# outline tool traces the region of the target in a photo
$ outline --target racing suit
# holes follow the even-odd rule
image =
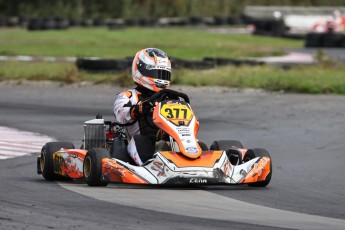
[[[152,114],[142,115],[133,115],[133,106],[137,105],[149,98],[154,92],[147,89],[138,85],[136,88],[125,91],[117,95],[114,104],[113,110],[115,117],[116,122],[120,124],[127,124],[126,129],[127,133],[127,137],[129,141],[127,148],[128,153],[137,165],[142,165],[146,161],[151,158],[154,153],[156,134],[159,129],[148,124],[147,120],[151,119],[152,122]]]

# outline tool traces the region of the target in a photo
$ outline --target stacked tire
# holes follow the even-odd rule
[[[30,31],[49,30],[64,30],[69,28],[69,21],[65,19],[59,18],[33,18],[28,21],[27,29]]]
[[[317,48],[321,47],[328,48],[345,48],[345,34],[341,33],[335,33],[331,32],[325,33],[316,33],[312,32],[314,33],[308,33],[306,37],[305,43],[305,47],[310,48]]]
[[[76,64],[79,70],[80,69],[91,71],[120,71],[125,70],[130,68],[132,64],[132,60],[128,58],[120,59],[102,59],[82,58],[78,58]]]
[[[283,20],[260,19],[256,19],[252,22],[255,27],[254,34],[257,35],[279,36],[283,36],[286,32],[287,33],[289,28],[287,27],[286,26]]]

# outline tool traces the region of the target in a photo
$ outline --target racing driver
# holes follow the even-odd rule
[[[149,124],[148,119],[152,119],[152,114],[148,114],[151,107],[146,101],[149,98],[156,92],[169,88],[171,76],[171,63],[169,58],[166,53],[159,49],[155,48],[145,48],[136,53],[133,61],[131,74],[136,87],[123,92],[117,95],[114,104],[113,111],[115,116],[116,122],[126,125],[127,137],[129,141],[127,148],[128,153],[137,165],[141,165],[153,156],[157,130],[159,129]]]

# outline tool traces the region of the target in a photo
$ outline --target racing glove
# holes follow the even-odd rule
[[[130,111],[130,115],[133,120],[135,120],[139,119],[141,115],[146,114],[148,114],[151,110],[152,106],[146,101],[139,101],[138,104],[131,106]]]

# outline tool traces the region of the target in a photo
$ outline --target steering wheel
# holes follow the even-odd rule
[[[189,98],[186,94],[176,91],[169,89],[164,89],[154,94],[148,99],[146,100],[152,108],[154,107],[156,102],[160,102],[167,99],[178,100],[181,98],[187,103],[190,103],[190,99]],[[144,114],[145,120],[148,125],[152,127],[156,127],[152,119],[148,119],[147,115],[150,113],[146,113],[148,114]]]
[[[189,97],[185,94],[180,92],[169,89],[164,89],[154,94],[149,98],[150,99],[145,100],[153,106],[155,105],[155,102],[160,102],[164,100],[166,100],[166,98],[179,100],[177,99],[181,98],[185,100],[184,101],[187,103],[190,103]]]

